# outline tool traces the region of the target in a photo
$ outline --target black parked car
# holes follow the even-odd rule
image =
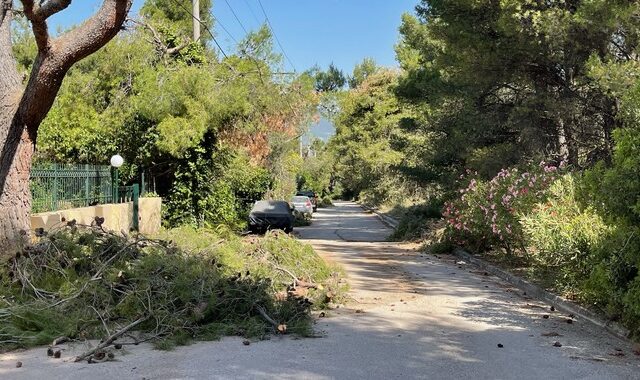
[[[268,201],[262,200],[255,203],[249,215],[248,219],[250,232],[255,233],[262,233],[272,229],[281,229],[288,233],[292,231],[295,218],[293,214],[292,209],[288,202],[284,201]]]

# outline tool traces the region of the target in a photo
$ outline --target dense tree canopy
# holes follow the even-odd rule
[[[403,39],[397,48],[399,61],[407,73],[398,90],[399,94],[408,101],[429,107],[429,128],[442,134],[446,140],[441,156],[453,165],[469,166],[490,174],[503,165],[514,164],[533,157],[551,157],[559,161],[566,160],[574,166],[586,167],[601,159],[610,159],[612,151],[612,130],[619,126],[618,103],[590,74],[594,62],[613,59],[621,63],[628,60],[638,41],[634,33],[628,34],[635,19],[631,16],[637,4],[628,1],[554,2],[507,1],[501,2],[460,0],[443,2],[425,1],[417,7],[417,17],[405,15],[401,29]]]
[[[83,61],[71,70],[49,116],[43,121],[36,156],[43,161],[104,164],[112,154],[119,153],[126,159],[121,176],[125,182],[138,182],[144,172],[156,192],[167,197],[169,223],[220,223],[235,224],[248,203],[265,195],[285,199],[295,191],[296,173],[300,166],[295,159],[299,139],[315,113],[316,97],[313,90],[314,80],[309,75],[280,74],[281,57],[273,53],[270,31],[265,27],[251,33],[237,45],[236,52],[220,60],[208,46],[189,44],[185,21],[192,17],[174,7],[171,1],[148,1],[143,7],[144,19],[128,23],[126,31],[97,54]],[[15,51],[26,70],[30,64],[24,53],[30,49],[33,41],[18,28],[14,32]],[[182,39],[188,42],[182,49],[170,50],[182,44]],[[211,2],[203,2],[205,11]]]

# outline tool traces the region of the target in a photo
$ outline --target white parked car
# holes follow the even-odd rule
[[[307,196],[294,196],[291,202],[296,210],[299,212],[306,214],[313,214],[313,205],[309,197]]]

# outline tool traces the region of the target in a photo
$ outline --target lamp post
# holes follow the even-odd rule
[[[113,169],[113,179],[112,183],[113,189],[112,193],[113,199],[113,203],[118,203],[118,191],[119,187],[118,182],[119,181],[118,176],[118,169],[124,164],[124,159],[118,154],[111,156],[110,163]]]

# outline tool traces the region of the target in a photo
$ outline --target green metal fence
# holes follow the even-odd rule
[[[123,186],[119,187],[116,196],[114,203],[125,203],[132,202],[133,205],[132,226],[135,230],[138,230],[139,224],[139,207],[140,187],[138,184],[134,184],[130,186]]]
[[[58,164],[50,163],[39,163],[32,167],[30,185],[33,199],[32,212],[44,212],[113,202],[113,191],[111,170],[110,166],[99,165]]]

